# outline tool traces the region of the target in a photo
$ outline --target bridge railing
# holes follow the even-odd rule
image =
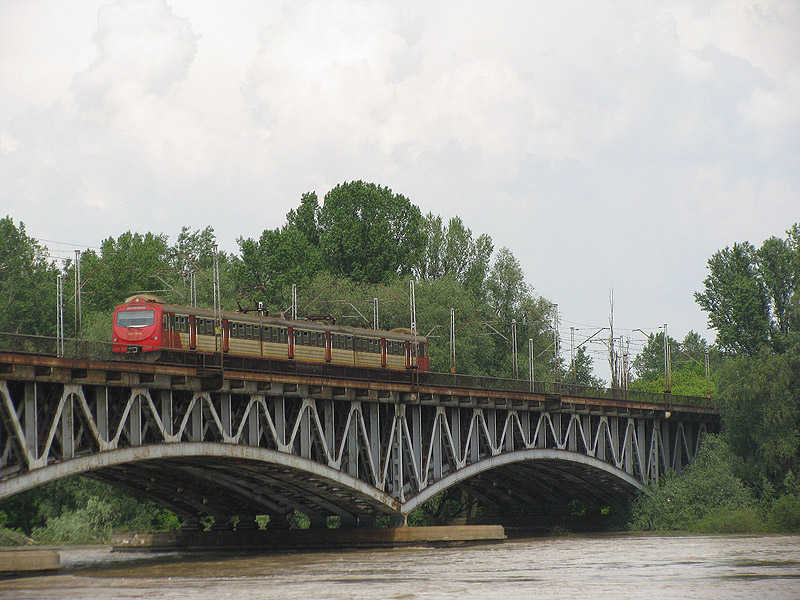
[[[598,388],[559,382],[535,381],[460,374],[430,372],[419,374],[419,383],[436,387],[530,393],[535,393],[556,398],[571,397],[632,402],[666,406],[693,406],[712,407],[714,402],[710,398],[651,393],[620,388]],[[59,341],[52,337],[5,333],[0,332],[0,350],[26,354],[62,357],[67,359],[108,361],[126,359],[125,355],[114,353],[110,342],[70,339],[66,339],[60,347]],[[225,368],[282,373],[313,377],[323,377],[329,375],[324,364],[304,363],[272,359],[254,361],[245,357],[225,356]],[[359,367],[346,367],[341,370],[345,377],[358,380],[403,383],[409,381],[406,372]],[[161,358],[162,363],[192,367],[220,367],[219,355],[197,355],[187,352],[170,352]]]
[[[63,347],[60,348],[59,339],[51,337],[5,333],[0,332],[0,350],[4,351],[84,360],[108,360],[112,358],[112,343],[88,340],[67,339],[63,340]]]
[[[556,397],[571,397],[613,400],[670,406],[713,406],[713,399],[704,397],[684,396],[638,391],[620,388],[601,388],[558,382],[520,380],[445,373],[429,373],[429,382],[436,386],[536,393]]]

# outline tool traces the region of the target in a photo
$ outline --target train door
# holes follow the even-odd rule
[[[325,358],[326,362],[331,362],[332,358],[332,335],[330,331],[325,331]]]
[[[196,350],[197,346],[197,328],[196,319],[194,315],[189,315],[189,346],[190,350]]]

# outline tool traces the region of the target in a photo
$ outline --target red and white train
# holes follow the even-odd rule
[[[156,296],[136,294],[115,308],[113,319],[113,352],[118,353],[147,353],[167,350],[200,353],[222,353],[231,355],[383,369],[429,371],[430,365],[427,340],[406,330],[381,331],[333,325],[312,321],[295,321],[255,313],[221,312],[221,328],[213,310],[168,304]]]

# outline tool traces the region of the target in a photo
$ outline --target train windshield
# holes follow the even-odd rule
[[[155,310],[132,310],[130,311],[120,311],[117,315],[117,326],[121,327],[132,328],[152,326],[155,322]]]

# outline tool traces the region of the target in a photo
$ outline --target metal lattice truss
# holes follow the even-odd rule
[[[0,499],[70,474],[83,473],[142,494],[188,517],[268,514],[281,516],[298,509],[316,522],[334,515],[351,524],[383,514],[401,518],[437,493],[456,485],[488,506],[504,510],[568,502],[575,497],[596,505],[616,501],[671,470],[680,471],[694,454],[706,424],[700,420],[680,419],[662,411],[636,415],[554,407],[529,410],[464,405],[431,395],[426,402],[408,402],[397,392],[360,400],[353,389],[278,385],[263,393],[224,393],[135,387],[46,383],[0,380],[0,416],[2,420]]]

